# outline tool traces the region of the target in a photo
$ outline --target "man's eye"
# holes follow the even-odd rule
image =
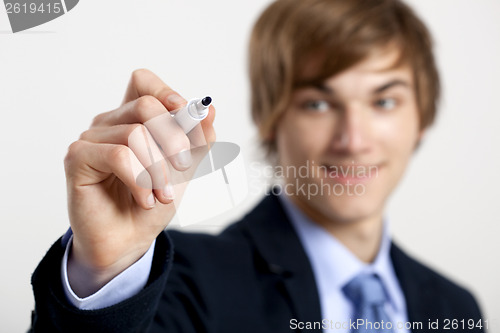
[[[375,106],[380,109],[387,110],[391,110],[395,108],[397,104],[396,100],[393,98],[383,98],[381,99],[380,99],[375,102]]]
[[[310,110],[320,112],[324,112],[329,110],[330,109],[330,105],[327,101],[321,100],[312,100],[305,103],[304,102],[304,107],[306,110]]]

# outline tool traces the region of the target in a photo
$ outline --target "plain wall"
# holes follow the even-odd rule
[[[188,99],[210,93],[217,108],[216,128],[218,140],[237,143],[248,166],[258,154],[255,130],[250,120],[246,59],[248,36],[253,22],[269,1],[185,0],[98,1],[84,0],[64,16],[23,33],[11,34],[5,10],[0,9],[0,83],[1,141],[0,259],[1,265],[0,304],[0,332],[21,332],[28,328],[34,302],[29,277],[49,247],[68,227],[63,161],[68,145],[86,129],[95,115],[116,108],[120,103],[132,70],[143,67],[151,69]],[[500,2],[493,0],[411,0],[410,4],[419,12],[434,34],[438,61],[443,81],[444,97],[437,123],[428,133],[422,146],[388,205],[387,213],[395,239],[412,254],[474,292],[480,302],[491,327],[500,328],[499,252],[500,212],[498,189],[500,182],[499,129],[500,117],[499,81],[500,37]],[[260,199],[254,194],[236,209],[214,220],[187,228],[215,232],[248,210]]]

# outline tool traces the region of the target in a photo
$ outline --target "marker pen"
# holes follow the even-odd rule
[[[209,111],[209,107],[212,101],[211,97],[208,96],[201,99],[194,99],[188,102],[187,105],[180,109],[174,114],[171,114],[181,128],[183,129],[184,133],[188,134],[194,127],[207,117]]]

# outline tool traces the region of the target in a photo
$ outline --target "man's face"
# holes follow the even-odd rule
[[[335,76],[328,79],[320,86],[305,86],[294,91],[289,107],[277,127],[276,134],[279,162],[285,169],[286,192],[314,220],[321,223],[346,223],[365,219],[381,217],[385,201],[400,179],[420,137],[418,113],[413,83],[413,76],[409,67],[392,68],[398,54],[393,50],[373,56]]]

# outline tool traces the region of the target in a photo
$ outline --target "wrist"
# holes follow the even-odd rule
[[[130,252],[116,260],[112,261],[101,260],[97,261],[88,260],[92,256],[86,256],[83,252],[78,250],[77,243],[73,238],[73,242],[70,246],[68,255],[67,268],[68,281],[73,291],[78,297],[83,298],[94,294],[114,278],[138,261],[148,250],[148,247],[144,251],[140,250]]]

